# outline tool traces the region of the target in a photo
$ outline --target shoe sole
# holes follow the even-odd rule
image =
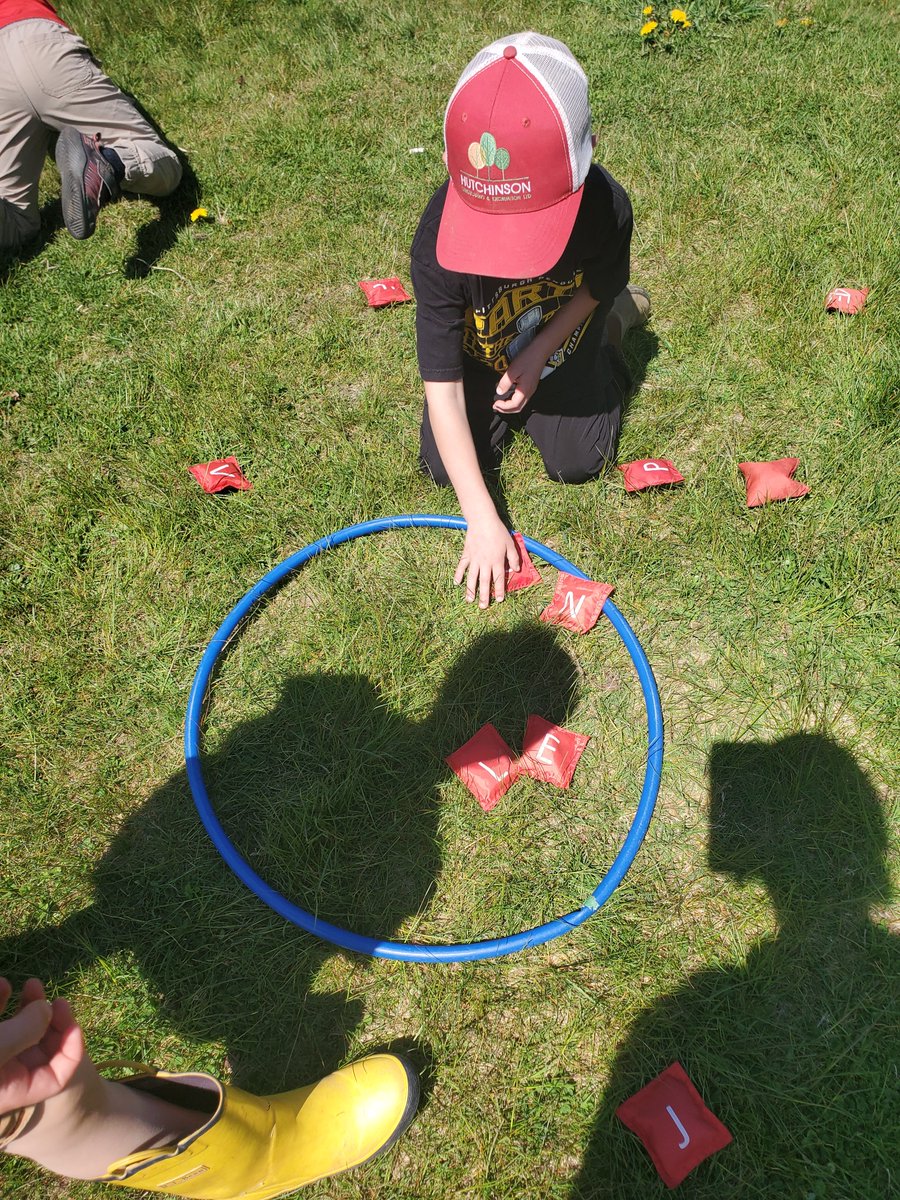
[[[64,222],[69,234],[77,240],[85,240],[94,233],[96,221],[92,214],[84,191],[83,178],[88,159],[81,137],[77,130],[66,128],[59,134],[55,154],[55,158],[61,179],[61,190],[60,197]]]

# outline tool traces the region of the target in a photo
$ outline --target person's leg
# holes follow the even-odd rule
[[[605,329],[605,340],[621,353],[623,348],[623,338],[630,329],[644,325],[650,316],[651,304],[649,293],[642,288],[629,284],[617,296],[607,317]]]
[[[615,459],[624,403],[631,389],[631,377],[621,352],[609,344],[594,347],[586,346],[579,351],[591,354],[593,362],[588,369],[580,368],[576,361],[570,364],[550,388],[539,389],[526,416],[525,429],[540,451],[548,476],[555,481],[566,483],[581,483],[597,477]]]
[[[105,1174],[112,1162],[143,1150],[170,1146],[196,1130],[208,1120],[208,1113],[177,1106],[161,1098],[101,1077],[90,1060],[85,1057],[67,1091],[38,1105],[23,1129],[6,1147],[9,1153],[29,1158],[57,1174],[80,1179],[95,1179]]]
[[[181,180],[182,168],[176,152],[166,144],[129,98],[103,73],[84,42],[68,29],[53,22],[36,20],[16,23],[12,26],[20,54],[20,76],[35,110],[45,124],[57,130],[72,128],[90,137],[98,134],[103,145],[113,150],[122,164],[123,176],[119,182],[123,190],[156,197],[169,195]]]
[[[16,57],[11,52],[11,25],[0,29],[0,250],[16,250],[39,233],[38,186],[51,132],[36,116],[23,93],[16,69]]]
[[[484,472],[495,470],[500,466],[503,449],[512,435],[509,423],[492,410],[496,384],[496,376],[488,372],[474,370],[465,374],[464,381],[467,415],[479,463]],[[420,467],[438,486],[450,486],[450,481],[435,443],[426,403],[424,407],[420,433]]]
[[[17,1014],[0,1024],[0,1149],[30,1159],[59,1174],[195,1198],[249,1196],[269,1200],[311,1182],[364,1163],[391,1146],[412,1120],[419,1098],[418,1080],[406,1062],[396,1055],[376,1054],[335,1072],[315,1084],[286,1093],[258,1097],[204,1075],[170,1075],[138,1067],[139,1075],[116,1081],[103,1079],[86,1054],[83,1037],[65,1000],[46,1001],[41,983],[34,978],[24,986]],[[12,989],[0,978],[0,1014]]]
[[[182,1108],[154,1096],[143,1095],[125,1086],[102,1078],[86,1053],[83,1036],[66,1000],[58,999],[49,1004],[40,981],[31,978],[23,987],[16,1015],[0,1025],[0,1106],[25,1105],[0,1121],[3,1137],[0,1146],[11,1154],[26,1157],[60,1174],[87,1179],[97,1178],[116,1159],[139,1150],[171,1144],[199,1128],[209,1116]],[[0,1013],[5,1007],[11,991],[8,981],[0,978]]]
[[[579,349],[577,359],[555,373],[540,387],[526,415],[525,429],[539,448],[547,473],[551,479],[566,483],[581,483],[596,477],[615,461],[624,405],[633,388],[633,382],[622,352],[623,338],[630,329],[645,324],[650,314],[650,300],[648,292],[629,284],[616,298],[602,330],[589,330],[587,343]]]

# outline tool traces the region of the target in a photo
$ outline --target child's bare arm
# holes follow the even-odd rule
[[[551,356],[598,305],[585,284],[581,284],[569,300],[537,334],[534,338],[511,362],[507,370],[498,382],[496,390],[498,398],[492,406],[500,414],[517,413],[523,409],[537,388],[544,366]]]
[[[460,509],[468,525],[463,552],[455,573],[454,582],[459,584],[466,579],[466,599],[471,602],[477,597],[481,608],[488,608],[493,590],[494,598],[501,602],[505,596],[506,565],[517,570],[519,563],[515,545],[498,513],[484,481],[468,422],[462,380],[450,382],[425,382],[425,390],[430,422],[439,454],[458,498]]]

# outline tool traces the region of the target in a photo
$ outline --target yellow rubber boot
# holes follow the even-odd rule
[[[204,1200],[271,1200],[302,1186],[365,1163],[392,1145],[412,1120],[419,1098],[418,1080],[409,1065],[397,1055],[381,1054],[367,1057],[307,1087],[272,1096],[258,1097],[204,1075],[177,1075],[153,1071],[119,1082],[149,1091],[176,1104],[211,1114],[202,1127],[175,1145],[135,1154],[111,1164],[101,1182]]]

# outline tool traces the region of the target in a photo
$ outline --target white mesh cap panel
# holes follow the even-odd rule
[[[500,60],[506,47],[515,46],[518,60],[530,71],[553,100],[565,132],[574,189],[582,185],[590,167],[593,153],[590,106],[588,100],[588,82],[585,73],[569,49],[560,41],[532,31],[527,31],[498,39],[477,53],[464,70],[448,102],[447,113],[460,89],[479,72]]]

